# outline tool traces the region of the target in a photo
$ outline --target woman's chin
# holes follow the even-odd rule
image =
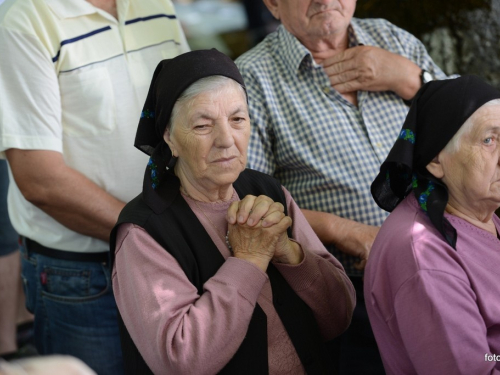
[[[211,178],[214,180],[217,185],[222,187],[223,186],[231,184],[236,181],[239,176],[241,172],[241,170],[236,170],[234,167],[230,169],[225,169],[221,168],[216,170],[213,170],[211,174]]]

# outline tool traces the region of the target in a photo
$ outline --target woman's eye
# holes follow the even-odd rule
[[[199,130],[204,130],[208,128],[208,125],[206,124],[199,124],[201,125],[196,125],[195,124],[194,129]]]
[[[246,120],[246,118],[244,117],[234,117],[232,120],[233,123],[236,124],[241,124],[245,122]]]
[[[489,137],[483,140],[483,144],[488,145],[492,144],[493,142],[493,138],[491,137]]]

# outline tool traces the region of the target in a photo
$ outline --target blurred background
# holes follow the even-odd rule
[[[415,35],[422,41],[437,64],[448,74],[454,73],[463,74],[476,74],[500,89],[500,0],[457,0],[451,1],[421,0],[417,1],[403,0],[358,0],[355,17],[366,18],[384,18]],[[182,23],[192,49],[210,48],[214,47],[235,58],[256,44],[268,33],[275,29],[278,24],[269,13],[261,0],[174,0],[178,15]]]
[[[500,89],[500,0],[420,0],[416,1],[404,0],[358,0],[355,16],[362,18],[384,18],[415,35],[422,41],[437,64],[448,74],[454,73],[463,74],[476,74]],[[192,49],[216,48],[234,58],[239,56],[260,41],[278,25],[266,8],[261,0],[173,0],[178,14]]]

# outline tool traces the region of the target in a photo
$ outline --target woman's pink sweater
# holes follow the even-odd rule
[[[190,197],[184,197],[226,260],[216,274],[205,283],[203,295],[199,295],[196,288],[188,279],[175,259],[146,233],[144,229],[132,224],[124,224],[118,229],[115,266],[113,272],[113,288],[119,310],[130,334],[146,362],[155,374],[215,374],[223,368],[235,353],[244,338],[255,304],[259,304],[267,315],[268,333],[269,374],[303,374],[304,370],[294,348],[272,303],[272,292],[267,275],[251,263],[231,256],[224,239],[227,230],[226,213],[231,202],[239,199],[235,192],[230,201],[214,203],[194,202]],[[343,332],[349,325],[355,301],[355,292],[341,265],[324,247],[311,228],[288,192],[284,188],[289,215],[293,220],[293,239],[300,244],[304,252],[304,259],[301,264],[293,266],[274,263],[293,289],[310,307],[314,313],[325,340],[331,339]]]

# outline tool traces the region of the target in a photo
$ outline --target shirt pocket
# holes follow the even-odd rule
[[[79,69],[75,71],[60,74],[59,78],[62,112],[61,118],[64,135],[71,137],[89,137],[110,134],[116,128],[115,103],[115,98],[110,75],[106,68],[91,68],[87,69]]]

